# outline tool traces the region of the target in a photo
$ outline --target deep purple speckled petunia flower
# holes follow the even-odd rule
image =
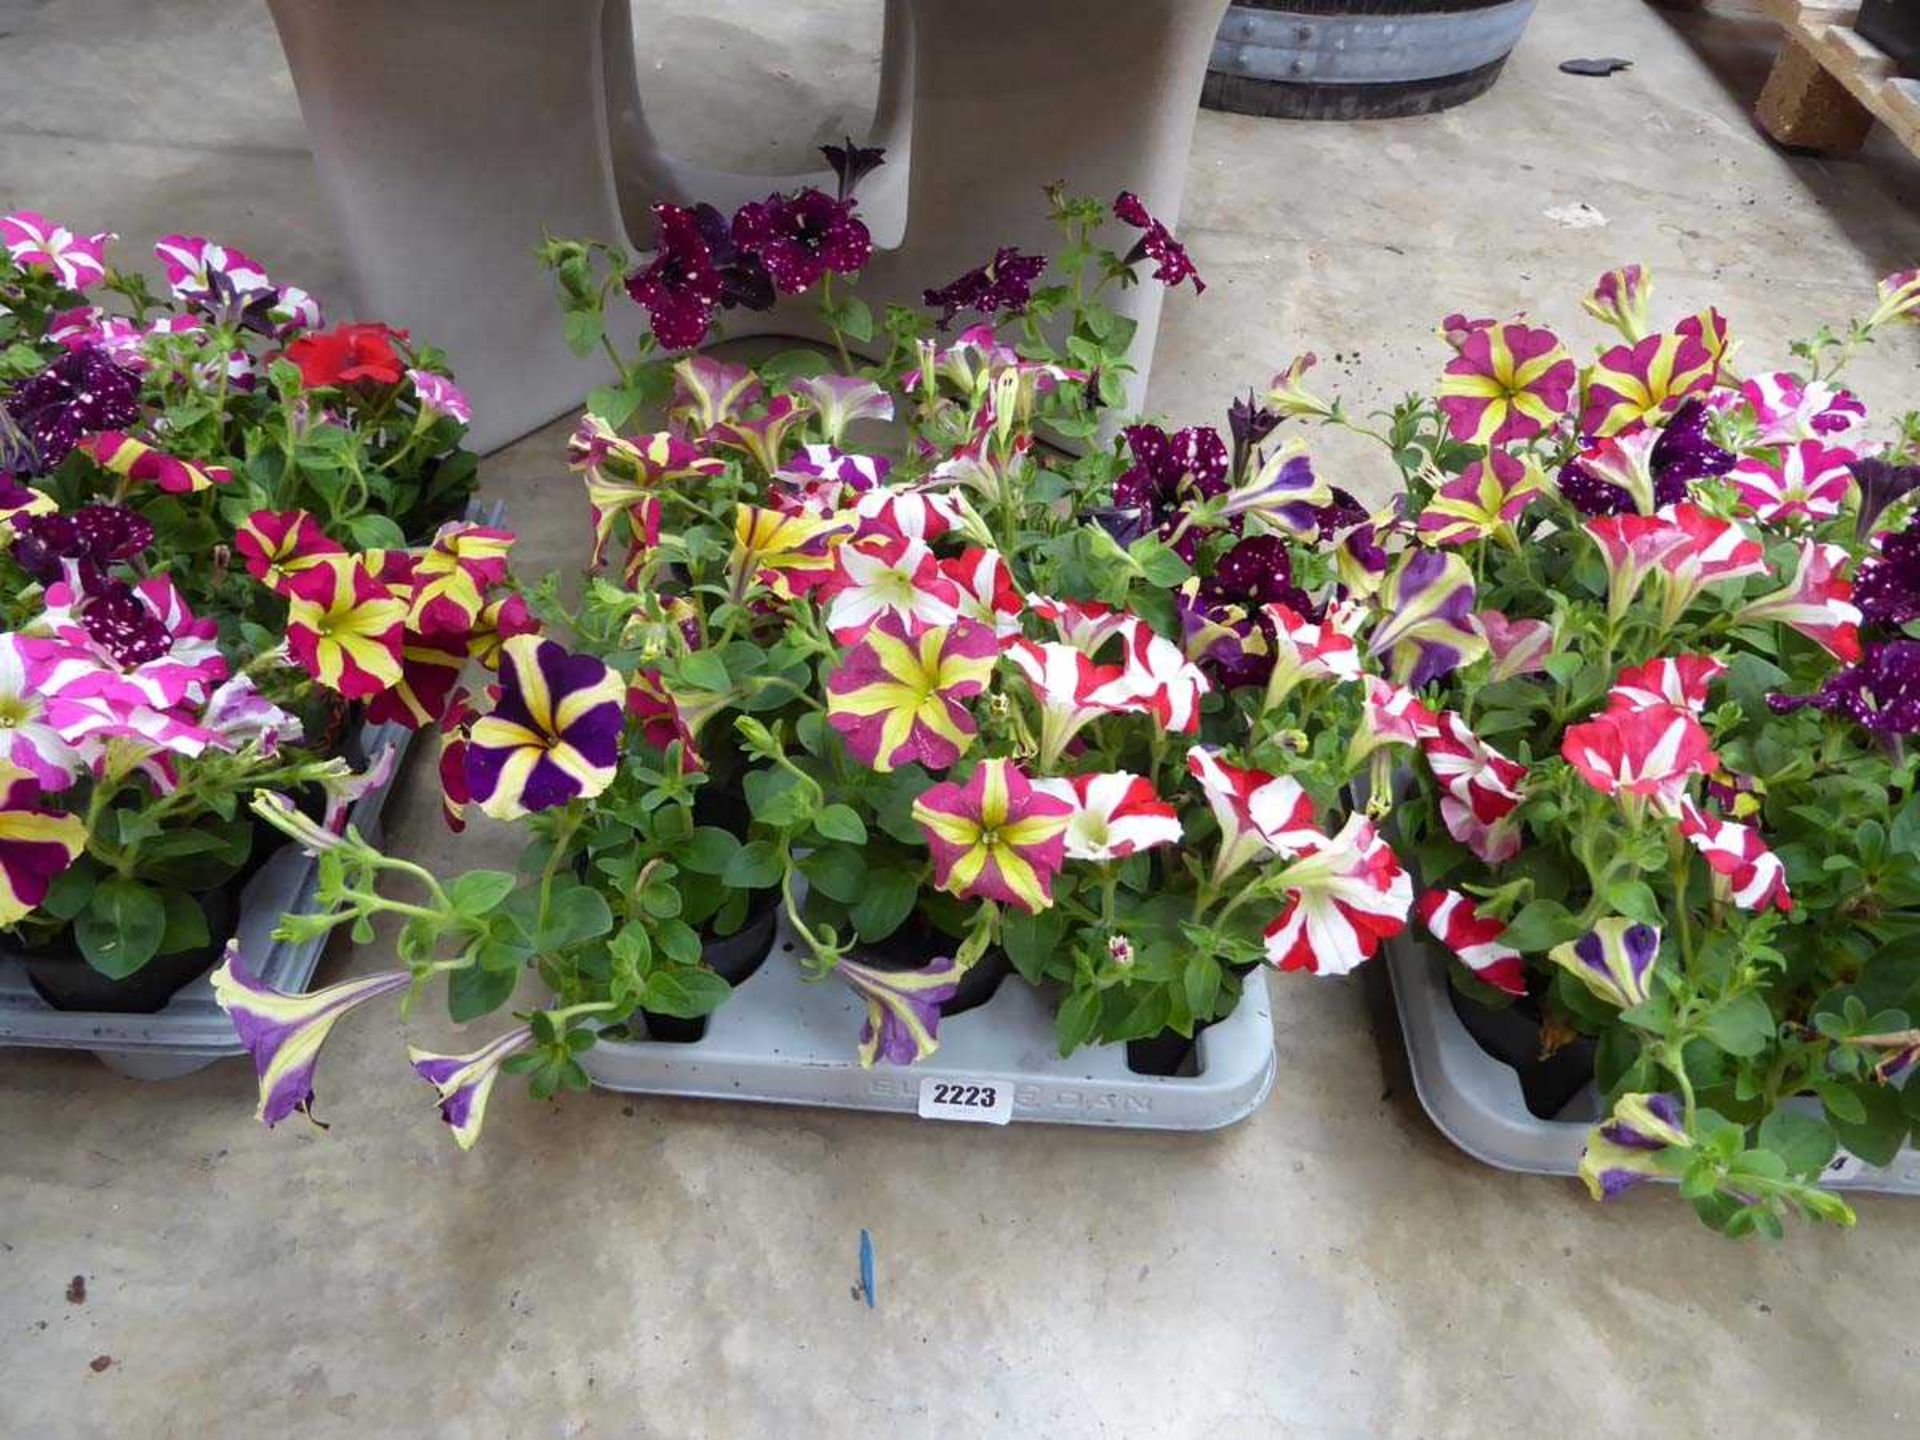
[[[12,551],[15,560],[35,579],[50,585],[64,576],[63,562],[74,561],[82,567],[82,589],[97,589],[102,569],[110,564],[134,559],[152,544],[155,532],[150,521],[128,508],[109,505],[88,505],[71,515],[56,513],[18,516],[13,522],[16,537]]]
[[[732,238],[737,245],[758,255],[780,293],[803,294],[829,272],[849,277],[864,267],[872,254],[870,231],[854,214],[854,200],[838,200],[817,189],[809,188],[790,196],[778,194],[742,206],[732,219]]]
[[[885,159],[885,148],[858,146],[850,137],[846,137],[841,145],[825,145],[818,147],[837,179],[837,199],[845,201],[850,198],[863,178],[881,166]]]
[[[78,615],[88,637],[124,669],[131,670],[167,655],[172,650],[174,637],[160,616],[144,602],[128,582],[109,578],[84,598]]]
[[[1866,559],[1857,569],[1851,598],[1867,621],[1895,629],[1920,616],[1920,518],[1901,531],[1883,538],[1879,552]]]
[[[1698,398],[1688,399],[1654,440],[1650,452],[1627,456],[1642,443],[1637,437],[1603,442],[1565,465],[1557,481],[1564,497],[1582,514],[1593,517],[1643,511],[1631,490],[1606,478],[1611,467],[1631,459],[1642,460],[1651,480],[1653,508],[1662,508],[1687,499],[1693,481],[1728,474],[1738,459],[1713,442],[1708,432],[1709,410]]]
[[[1024,312],[1031,300],[1034,285],[1047,268],[1048,260],[1045,255],[1023,255],[1016,247],[1000,247],[991,261],[966,272],[942,288],[924,290],[923,305],[942,311],[935,324],[943,331],[961,310],[970,310],[990,319]]]
[[[1132,535],[1115,535],[1125,543],[1156,530],[1166,539],[1178,529],[1188,503],[1222,494],[1229,488],[1227,447],[1218,433],[1210,427],[1193,427],[1169,434],[1155,425],[1135,425],[1123,432],[1134,463],[1114,484],[1114,506],[1132,518]],[[1174,543],[1177,551],[1191,564],[1202,536],[1191,528]]]
[[[1114,201],[1113,212],[1117,219],[1144,232],[1124,261],[1130,266],[1147,257],[1155,262],[1154,278],[1171,288],[1190,278],[1197,294],[1203,293],[1206,286],[1183,246],[1175,240],[1165,225],[1151,214],[1136,194],[1123,191]]]
[[[662,203],[654,207],[657,225],[655,259],[644,269],[629,275],[624,285],[630,297],[649,312],[652,334],[664,348],[680,349],[698,346],[706,337],[716,311],[723,307],[766,308],[774,300],[772,283],[759,259],[737,245],[724,217],[710,206],[683,207]]]
[[[1175,596],[1190,654],[1199,647],[1198,664],[1224,690],[1265,684],[1272,671],[1276,636],[1265,606],[1282,603],[1304,618],[1318,619],[1320,613],[1308,594],[1294,583],[1287,543],[1278,536],[1262,535],[1243,538],[1219,560],[1212,575]]]
[[[10,417],[31,444],[33,453],[26,465],[14,464],[15,472],[26,477],[53,469],[88,434],[129,426],[138,419],[140,376],[115,362],[95,346],[85,345],[53,360],[46,369],[18,384],[4,402]]]
[[[1835,673],[1814,694],[1798,696],[1771,694],[1766,698],[1770,708],[1779,714],[1807,707],[1847,717],[1868,730],[1886,736],[1904,736],[1920,731],[1920,641],[1902,639],[1866,647],[1862,660]]]

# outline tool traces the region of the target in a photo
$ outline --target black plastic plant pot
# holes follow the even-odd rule
[[[1858,34],[1885,52],[1896,61],[1902,74],[1910,77],[1920,75],[1920,7],[1911,0],[1863,0],[1854,26]]]
[[[879,970],[918,970],[944,955],[951,955],[957,943],[916,912],[897,930],[883,940],[862,949],[859,959]],[[939,1006],[942,1018],[952,1018],[986,1004],[1013,970],[1011,959],[997,947],[984,953],[963,975],[953,996]]]
[[[742,927],[728,936],[703,936],[702,963],[736,987],[746,982],[761,966],[770,952],[777,927],[779,912],[779,894],[777,890],[753,891],[748,912]],[[674,1043],[693,1043],[705,1037],[708,1017],[678,1017],[642,1010],[647,1038]]]
[[[214,967],[237,926],[244,873],[227,885],[194,895],[207,919],[210,940],[206,945],[155,957],[129,975],[115,980],[92,967],[77,948],[70,927],[58,933],[44,946],[30,947],[9,942],[3,954],[20,961],[36,993],[51,1007],[60,1011],[123,1014],[150,1014],[162,1011],[179,991]]]
[[[1197,1039],[1214,1021],[1202,1021],[1197,1023],[1191,1036],[1183,1036],[1170,1027],[1154,1035],[1126,1042],[1126,1061],[1128,1069],[1137,1074],[1168,1077],[1197,1075]]]
[[[1542,1059],[1542,1011],[1538,995],[1545,990],[1545,980],[1536,976],[1529,979],[1529,994],[1500,1009],[1479,1002],[1449,983],[1447,988],[1454,1009],[1469,1034],[1484,1052],[1515,1070],[1528,1111],[1540,1119],[1555,1119],[1594,1080],[1596,1041],[1583,1035]]]

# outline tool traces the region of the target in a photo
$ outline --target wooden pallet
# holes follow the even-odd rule
[[[1832,152],[1846,152],[1860,147],[1876,121],[1886,126],[1912,153],[1920,154],[1920,81],[1899,76],[1894,60],[1853,30],[1860,5],[1836,0],[1763,0],[1763,9],[1784,27],[1787,42],[1757,103],[1756,114],[1761,126],[1782,145]]]

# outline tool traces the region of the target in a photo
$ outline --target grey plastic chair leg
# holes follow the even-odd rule
[[[728,204],[819,176],[737,176],[695,167],[662,152],[648,128],[636,77],[627,0],[271,0],[326,192],[341,229],[356,310],[412,328],[445,348],[475,403],[474,446],[491,450],[577,405],[607,369],[565,350],[548,280],[531,256],[543,232],[633,240],[656,198]],[[1002,243],[1043,250],[1053,245],[1039,192],[1054,179],[1104,198],[1129,187],[1171,225],[1180,205],[1199,91],[1224,0],[889,0],[877,133],[892,159],[862,200],[880,247],[862,290],[872,302],[904,301],[986,259]],[[1116,298],[1115,308],[1140,322],[1134,403],[1143,397],[1162,293],[1152,283]],[[734,316],[728,334],[817,334],[804,305],[786,304],[765,316]]]

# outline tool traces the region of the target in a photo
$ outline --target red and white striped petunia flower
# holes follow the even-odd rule
[[[1769,848],[1756,828],[1703,812],[1691,799],[1683,798],[1678,809],[1681,834],[1699,851],[1716,874],[1716,888],[1741,909],[1758,912],[1771,908],[1786,912],[1793,908],[1782,860]]]
[[[1726,664],[1706,654],[1655,658],[1641,666],[1623,669],[1607,696],[1608,708],[1635,710],[1668,706],[1699,714],[1707,708],[1709,685],[1726,672]]]
[[[1354,814],[1336,836],[1300,855],[1274,879],[1287,890],[1287,906],[1264,931],[1267,961],[1282,971],[1302,970],[1323,975],[1347,974],[1375,954],[1381,941],[1404,931],[1413,900],[1410,878],[1370,820]]]
[[[1122,771],[1037,780],[1033,787],[1074,807],[1064,835],[1066,855],[1070,858],[1093,861],[1118,860],[1154,846],[1179,842],[1183,831],[1174,805],[1160,798],[1148,778]]]
[[[1526,995],[1525,961],[1521,953],[1499,942],[1507,926],[1498,918],[1482,915],[1465,895],[1455,890],[1430,889],[1420,897],[1415,912],[1430,932],[1451,950],[1458,959],[1481,982],[1515,996]]]
[[[1115,636],[1129,636],[1143,623],[1127,612],[1096,601],[1063,600],[1037,594],[1028,594],[1027,605],[1031,611],[1054,626],[1061,640],[1091,655],[1098,655],[1108,640]]]
[[[1153,714],[1161,729],[1169,733],[1192,734],[1198,730],[1200,701],[1212,686],[1199,669],[1189,661],[1181,647],[1156,633],[1144,623],[1137,623],[1126,639],[1124,670],[1126,685],[1133,696],[1143,702],[1142,708]]]
[[[1249,863],[1277,854],[1291,856],[1326,840],[1316,825],[1312,802],[1296,779],[1225,763],[1215,747],[1195,746],[1187,755],[1188,770],[1199,781],[1221,832],[1221,843],[1211,873],[1216,886]]]
[[[858,537],[876,536],[931,542],[942,538],[952,531],[974,529],[966,502],[957,492],[877,485],[855,497],[853,511],[860,521]]]
[[[1140,713],[1147,708],[1121,665],[1098,663],[1081,651],[1061,642],[1038,642],[1018,637],[1007,644],[1004,653],[1025,680],[1041,711],[1039,758],[1042,769],[1054,767],[1083,727],[1101,716],[1121,712]]]
[[[1692,504],[1681,503],[1668,512],[1686,539],[1668,555],[1661,569],[1665,595],[1662,615],[1669,627],[1676,622],[1700,592],[1708,586],[1766,573],[1765,548],[1736,522],[1710,516]]]
[[[1736,623],[1784,623],[1800,631],[1842,661],[1850,664],[1862,658],[1859,631],[1863,615],[1853,601],[1853,583],[1841,574],[1851,559],[1845,547],[1803,538],[1795,571],[1783,589],[1752,601],[1736,615]]]
[[[987,626],[1005,643],[1020,634],[1023,597],[1003,556],[995,550],[974,548],[958,557],[939,561],[940,572],[954,585],[955,607],[960,617]]]
[[[1270,709],[1303,681],[1325,679],[1343,682],[1360,680],[1363,672],[1358,644],[1333,614],[1318,622],[1311,622],[1285,603],[1275,603],[1264,606],[1264,615],[1272,623],[1274,664],[1265,700]]]

